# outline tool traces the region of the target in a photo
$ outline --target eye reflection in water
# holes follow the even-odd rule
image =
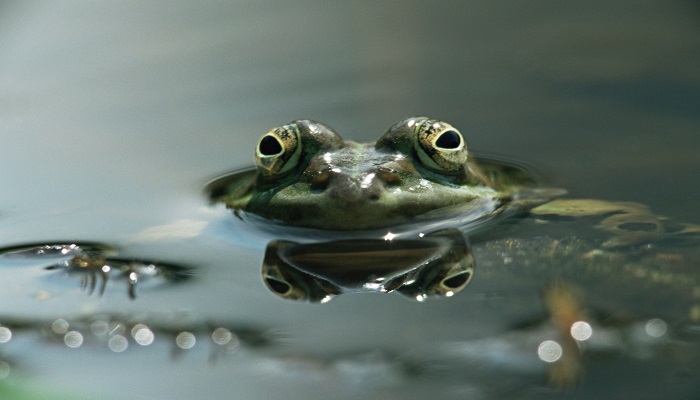
[[[449,297],[462,290],[470,281],[474,272],[474,260],[466,239],[458,229],[445,229],[432,233],[419,235],[414,239],[348,239],[305,244],[282,240],[268,242],[262,269],[263,280],[271,292],[283,298],[291,300],[325,303],[341,293],[376,292],[386,293],[396,291],[410,298],[420,301],[435,297]]]

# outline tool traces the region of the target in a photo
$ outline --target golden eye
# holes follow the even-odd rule
[[[421,162],[425,167],[436,172],[453,175],[458,175],[464,173],[468,156],[466,144],[460,132],[456,129],[447,123],[428,119],[424,119],[415,121],[414,128],[415,136],[414,147]]]
[[[295,124],[288,124],[271,130],[262,136],[256,147],[255,159],[258,169],[263,176],[272,176],[284,174],[294,168],[298,163],[301,150],[301,139],[298,126]]]

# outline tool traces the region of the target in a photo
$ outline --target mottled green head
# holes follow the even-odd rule
[[[477,217],[497,210],[508,197],[494,187],[471,159],[463,135],[450,124],[423,117],[413,117],[395,124],[374,143],[361,144],[344,140],[327,125],[308,120],[298,120],[269,131],[262,136],[255,149],[257,175],[246,184],[238,183],[219,199],[233,209],[291,225],[330,230],[365,230],[389,227],[408,223],[447,218],[459,214],[470,213]]]

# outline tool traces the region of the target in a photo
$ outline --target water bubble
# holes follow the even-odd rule
[[[537,352],[538,356],[542,361],[546,362],[551,363],[555,362],[559,360],[563,354],[563,350],[560,344],[555,341],[551,340],[546,340],[541,343],[538,347]]]
[[[6,343],[10,341],[12,337],[12,333],[10,329],[6,327],[0,327],[0,343]]]
[[[108,344],[109,349],[114,352],[118,353],[122,352],[126,350],[128,346],[128,339],[121,335],[114,335],[109,339]]]
[[[666,322],[661,319],[655,318],[647,321],[645,325],[645,331],[649,336],[653,337],[658,338],[666,334],[667,330],[667,326]]]
[[[578,321],[573,323],[570,330],[570,333],[573,338],[578,341],[584,341],[588,339],[592,336],[593,330],[590,324],[585,321]]]
[[[180,333],[176,337],[176,345],[182,349],[189,349],[193,347],[196,343],[196,338],[194,334],[185,331]]]
[[[67,333],[66,333],[64,337],[64,344],[70,348],[76,348],[80,347],[83,343],[83,337],[81,333],[76,331],[71,331]]]

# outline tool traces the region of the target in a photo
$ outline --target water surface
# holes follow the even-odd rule
[[[71,241],[105,242],[120,247],[121,255],[195,267],[194,279],[183,285],[145,288],[131,301],[122,281],[108,286],[103,296],[86,296],[77,279],[43,270],[38,263],[6,262],[0,270],[4,285],[0,321],[22,321],[32,329],[14,331],[11,341],[0,344],[0,357],[10,370],[4,385],[24,385],[105,398],[279,397],[298,398],[511,397],[514,392],[541,398],[561,393],[546,384],[547,365],[534,358],[539,337],[513,331],[513,325],[542,312],[538,292],[498,291],[500,280],[475,279],[470,287],[453,298],[423,303],[410,302],[397,294],[346,295],[324,305],[297,304],[279,299],[266,290],[259,274],[265,240],[245,232],[224,209],[210,206],[203,191],[205,184],[222,173],[251,165],[255,142],[267,129],[297,118],[312,118],[330,124],[347,139],[373,141],[392,123],[409,115],[428,115],[450,122],[464,133],[471,148],[530,164],[548,178],[548,185],[567,188],[571,196],[638,201],[678,221],[700,223],[697,150],[700,146],[700,13],[695,1],[562,3],[550,1],[523,3],[476,2],[292,3],[73,4],[6,2],[0,7],[0,174],[4,186],[0,199],[0,246]],[[642,356],[592,360],[579,389],[567,395],[611,397],[619,391],[654,397],[649,387],[668,389],[668,397],[687,398],[698,393],[697,372],[672,356]],[[125,315],[161,326],[152,345],[140,346],[132,339],[127,350],[115,354],[90,328],[92,322],[74,322],[86,339],[77,349],[45,333],[56,319],[98,318],[102,322]],[[208,337],[220,326],[239,334],[240,346],[220,347]],[[173,337],[188,330],[198,337],[192,349],[178,348]],[[698,335],[674,331],[696,357]],[[499,312],[502,301],[523,303],[520,315]],[[683,330],[691,318],[686,313],[668,325]],[[470,348],[495,349],[469,356]],[[161,325],[176,325],[170,337]]]

